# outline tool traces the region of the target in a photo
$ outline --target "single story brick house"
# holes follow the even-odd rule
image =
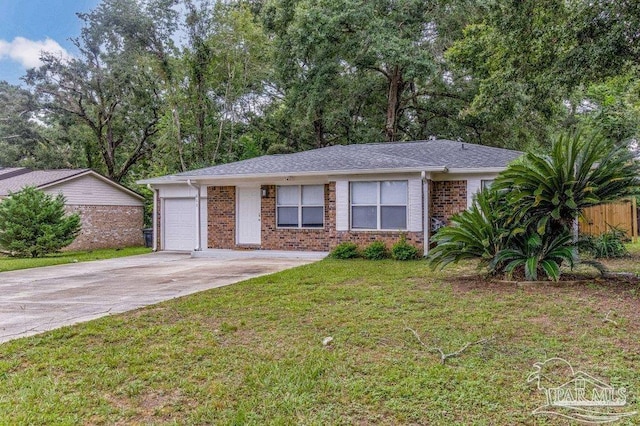
[[[379,239],[393,245],[404,233],[408,241],[427,253],[432,225],[445,223],[454,214],[467,208],[478,190],[491,181],[512,161],[523,154],[517,151],[446,140],[430,140],[410,142],[362,144],[333,146],[291,154],[269,155],[177,174],[138,181],[154,189],[154,249],[161,250],[245,249],[328,251],[341,242],[352,241],[362,246]]]
[[[69,213],[79,213],[82,223],[81,234],[64,250],[85,250],[103,248],[119,248],[131,246],[140,246],[144,244],[142,231],[144,210],[144,197],[137,193],[89,169],[31,170],[27,168],[0,168],[0,200],[28,186],[35,187],[53,196],[62,193],[66,200],[66,208]]]

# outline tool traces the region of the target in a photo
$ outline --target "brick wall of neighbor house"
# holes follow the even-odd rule
[[[235,248],[236,201],[236,191],[234,186],[211,186],[207,188],[207,209],[208,219],[207,223],[208,235],[207,248],[230,249]]]
[[[467,208],[467,180],[458,180],[456,181],[430,181],[430,189],[431,197],[430,204],[430,214],[432,218],[436,218],[444,221],[448,224],[448,219],[456,213],[463,211]]]
[[[119,248],[144,245],[142,230],[143,226],[143,206],[115,206],[93,205],[77,205],[66,207],[68,213],[77,213],[81,216],[82,230],[74,242],[64,250],[87,250],[103,248]]]

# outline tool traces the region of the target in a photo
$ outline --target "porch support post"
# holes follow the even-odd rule
[[[429,251],[431,223],[430,218],[430,212],[429,208],[430,202],[429,183],[430,179],[430,174],[426,172],[421,172],[421,178],[423,190],[423,237],[424,241],[423,245],[424,247],[423,252],[424,256],[428,255]]]
[[[195,236],[195,246],[194,251],[202,251],[201,240],[201,225],[200,196],[201,198],[200,189],[200,185],[194,184],[190,179],[186,181],[190,187],[194,188],[196,193],[195,198],[195,225],[196,229]]]

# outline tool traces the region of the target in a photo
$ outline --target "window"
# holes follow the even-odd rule
[[[375,181],[373,182],[351,182],[351,229],[359,229],[403,230],[407,228],[407,181]]]
[[[481,190],[490,189],[494,182],[494,180],[481,180]]]
[[[277,227],[292,228],[322,228],[324,225],[324,185],[302,185],[300,186],[278,186],[276,198],[277,222]]]

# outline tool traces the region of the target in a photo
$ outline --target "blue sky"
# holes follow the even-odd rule
[[[72,55],[76,52],[69,39],[80,34],[81,22],[74,13],[79,12],[87,12],[93,9],[99,4],[100,0],[0,0],[0,80],[5,80],[12,84],[21,84],[19,78],[24,75],[27,69],[38,65],[39,51],[44,50],[61,51],[63,55]]]

